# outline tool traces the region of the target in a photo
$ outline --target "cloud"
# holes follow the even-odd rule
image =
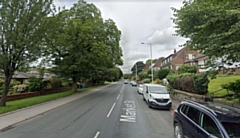
[[[171,50],[175,48],[181,43],[185,42],[185,39],[177,36],[174,36],[175,33],[176,35],[175,29],[172,27],[168,27],[170,28],[167,28],[161,31],[157,30],[154,33],[150,38],[149,36],[148,42],[150,42],[157,45],[161,45],[163,47],[161,47],[162,49],[160,50]]]
[[[118,0],[85,0],[89,3],[93,3],[101,12],[104,20],[111,19],[117,24],[118,29],[122,32],[120,44],[123,52],[123,58],[124,65],[120,67],[124,73],[131,73],[131,69],[137,61],[141,61],[146,62],[150,57],[150,50],[149,45],[145,44],[140,44],[143,42],[147,43],[152,42],[152,56],[154,60],[160,57],[165,57],[173,53],[174,48],[177,50],[181,49],[177,46],[184,43],[185,39],[178,37],[172,35],[175,34],[175,30],[173,28],[174,25],[171,20],[173,13],[170,7],[179,8],[182,4],[182,0]],[[54,2],[58,2],[58,4],[62,6],[65,5],[69,9],[78,0],[54,0]]]

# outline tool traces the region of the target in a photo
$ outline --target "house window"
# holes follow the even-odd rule
[[[189,57],[188,54],[186,54],[186,58],[188,61]]]
[[[195,59],[195,55],[192,55],[192,59]]]

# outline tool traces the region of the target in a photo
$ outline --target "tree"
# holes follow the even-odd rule
[[[142,62],[144,61],[138,61],[138,63],[137,61],[131,69],[133,75],[134,74],[135,75],[137,71],[137,75],[138,74],[143,71],[143,70],[145,66],[146,65]]]
[[[42,44],[44,35],[48,29],[48,25],[44,21],[49,14],[54,11],[51,9],[52,5],[52,0],[1,0],[0,13],[0,28],[1,32],[0,37],[0,69],[3,70],[5,78],[4,88],[0,102],[0,106],[6,106],[6,99],[8,92],[10,83],[14,72],[20,68],[23,68],[27,66],[32,62],[36,61],[41,55],[42,48],[43,48]]]
[[[208,62],[211,68],[222,68],[224,64],[232,65],[234,63],[239,61],[240,57],[240,38],[239,40],[240,32],[240,13],[239,8],[240,4],[238,0],[237,1],[217,0],[185,0],[182,7],[180,9],[172,8],[174,12],[174,16],[173,21],[176,25],[177,31],[177,35],[189,38],[185,45],[189,46],[193,49],[202,51],[203,54],[207,55],[211,59],[221,59],[221,62]]]
[[[167,78],[165,77],[169,74],[170,70],[169,68],[163,68],[165,69],[160,69],[157,73],[159,79],[162,79]]]
[[[109,68],[112,68],[116,65],[121,65],[122,61],[120,57],[122,56],[122,52],[119,46],[119,42],[121,33],[117,28],[112,20],[109,20],[105,23],[104,23],[99,10],[95,5],[91,4],[81,0],[74,4],[70,10],[64,10],[59,13],[55,18],[49,18],[49,22],[55,23],[52,27],[53,29],[48,40],[49,54],[48,52],[49,57],[53,62],[55,66],[55,73],[67,78],[71,78],[73,82],[72,90],[75,92],[77,91],[77,81],[83,79],[93,80],[96,81],[96,75],[99,73],[103,73],[103,71]]]

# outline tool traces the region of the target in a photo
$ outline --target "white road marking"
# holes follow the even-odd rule
[[[98,138],[98,137],[100,133],[99,131],[95,134],[94,138]]]
[[[114,103],[107,116],[107,119],[109,117],[112,111],[115,106],[116,103]]]
[[[117,101],[119,99],[120,95],[120,93],[117,98]]]

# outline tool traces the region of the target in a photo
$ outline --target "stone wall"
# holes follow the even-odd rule
[[[234,102],[226,101],[225,99],[217,98],[213,98],[213,99],[209,97],[207,97],[204,95],[195,94],[182,91],[178,90],[175,90],[175,89],[171,91],[171,95],[172,99],[174,99],[180,101],[187,100],[198,101],[202,102],[206,101],[210,101],[223,104],[237,108],[239,108],[240,110],[240,104],[232,103]]]

